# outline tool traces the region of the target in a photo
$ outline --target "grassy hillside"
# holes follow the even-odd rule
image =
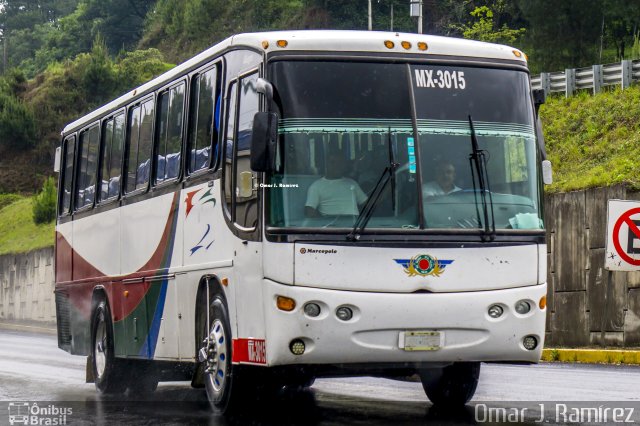
[[[587,93],[582,93],[569,99],[559,96],[552,96],[541,109],[541,116],[545,135],[547,151],[554,168],[554,183],[546,190],[556,192],[625,183],[640,190],[640,108],[640,86],[635,86],[623,91],[618,89],[609,91],[593,96]]]
[[[10,194],[0,194],[0,254],[27,252],[31,250],[52,246],[54,242],[54,223],[39,225],[35,225],[32,219],[32,198],[19,196]]]

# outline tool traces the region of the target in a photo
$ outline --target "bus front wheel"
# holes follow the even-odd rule
[[[428,398],[435,405],[452,407],[465,405],[472,398],[475,393],[479,379],[480,369],[480,362],[463,362],[453,364],[443,368],[426,369],[420,371],[420,376],[423,387]]]
[[[92,365],[96,388],[102,393],[107,394],[119,394],[124,392],[127,388],[127,384],[125,376],[126,370],[125,360],[119,359],[115,357],[114,348],[114,337],[111,316],[108,304],[103,297],[98,303],[93,312],[92,321],[92,347],[93,351],[92,358]]]
[[[231,361],[232,351],[230,325],[228,311],[224,299],[218,295],[212,299],[209,309],[209,322],[201,344],[198,356],[203,368],[203,378],[208,399],[214,409],[222,413],[230,411],[235,403],[242,395],[242,386],[236,370]]]

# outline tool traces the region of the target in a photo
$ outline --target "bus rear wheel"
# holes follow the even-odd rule
[[[472,398],[475,393],[479,379],[480,369],[480,362],[464,362],[462,363],[455,363],[443,368],[426,369],[420,371],[421,382],[427,396],[434,405],[449,407],[463,406]]]
[[[98,303],[93,312],[91,329],[92,333],[92,365],[95,382],[96,387],[100,393],[107,394],[121,394],[127,389],[126,373],[126,360],[116,358],[114,350],[114,340],[111,316],[108,304],[103,297]]]

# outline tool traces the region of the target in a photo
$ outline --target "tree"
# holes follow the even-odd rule
[[[3,51],[3,72],[19,64],[24,60],[32,56],[34,51],[41,47],[43,43],[42,34],[42,29],[56,22],[59,18],[68,14],[75,8],[79,0],[0,0],[0,35]]]
[[[55,219],[56,213],[56,208],[57,194],[55,180],[52,176],[46,179],[40,192],[34,197],[32,207],[32,216],[35,224],[42,224],[51,222]]]
[[[514,29],[509,28],[506,23],[499,27],[494,23],[494,13],[489,7],[485,6],[475,8],[471,13],[471,16],[475,17],[476,21],[461,27],[464,38],[496,43],[513,44],[526,32],[526,28]]]

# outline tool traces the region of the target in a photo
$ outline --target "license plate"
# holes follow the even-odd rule
[[[442,347],[442,343],[444,339],[444,333],[437,331],[406,331],[400,333],[400,337],[399,341],[400,347],[406,351],[431,351],[438,350]]]

